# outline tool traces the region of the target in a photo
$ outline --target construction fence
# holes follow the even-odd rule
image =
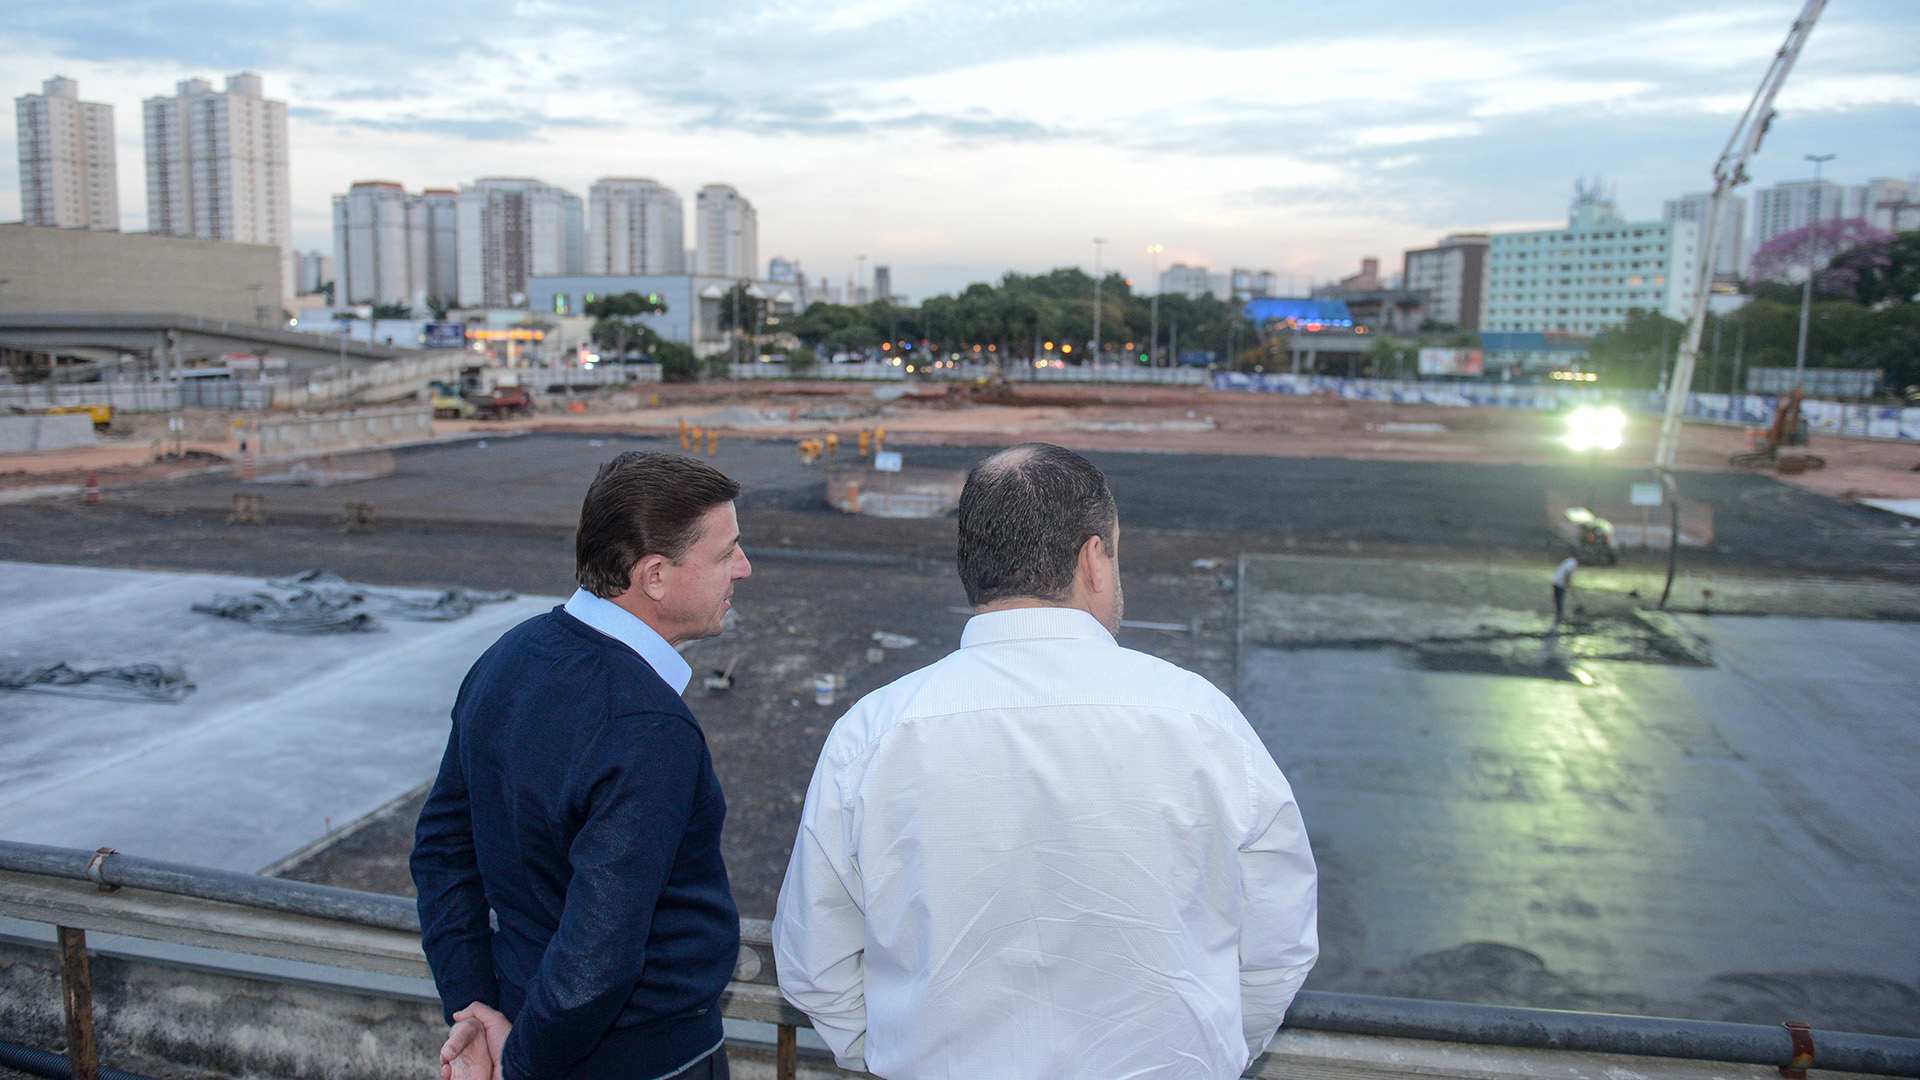
[[[1657,391],[1607,390],[1585,387],[1498,383],[1412,381],[1346,378],[1336,376],[1215,372],[1211,378],[1214,389],[1399,403],[1561,410],[1579,406],[1610,404],[1632,412],[1658,416],[1665,408],[1665,395]],[[1804,400],[1801,410],[1814,434],[1920,441],[1920,408],[1850,404],[1820,400]],[[1772,423],[1778,398],[1770,395],[1689,394],[1686,414],[1689,419],[1732,426],[1764,427]]]

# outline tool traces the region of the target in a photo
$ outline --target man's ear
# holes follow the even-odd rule
[[[1108,591],[1112,588],[1113,565],[1103,538],[1096,534],[1089,537],[1080,550],[1078,558],[1079,572],[1085,579],[1090,590],[1097,593]]]
[[[663,599],[666,589],[666,575],[665,570],[669,562],[662,554],[648,554],[635,564],[630,574],[629,587],[637,590],[657,603]]]

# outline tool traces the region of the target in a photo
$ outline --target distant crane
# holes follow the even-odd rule
[[[1682,421],[1698,355],[1713,278],[1713,268],[1726,207],[1734,188],[1750,180],[1746,165],[1755,154],[1774,117],[1773,102],[1787,78],[1818,17],[1826,5],[1826,0],[1809,0],[1794,23],[1714,167],[1715,189],[1700,250],[1700,260],[1686,329],[1669,384],[1668,396],[1654,462],[1671,509],[1671,530],[1668,575],[1660,603],[1663,608],[1672,588],[1679,538],[1677,486],[1672,471]]]

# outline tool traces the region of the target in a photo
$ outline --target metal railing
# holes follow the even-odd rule
[[[403,898],[196,867],[117,854],[0,841],[0,914],[57,926],[71,1074],[78,1080],[96,1080],[101,1074],[94,1041],[85,938],[87,930],[419,978],[431,977],[420,946],[416,905]],[[1789,1076],[1816,1063],[1824,1070],[1920,1078],[1920,1039],[1826,1031],[1791,1023],[1777,1026],[1601,1014],[1302,991],[1281,1029],[1569,1053],[1591,1053],[1780,1067]],[[810,1022],[779,995],[767,922],[742,919],[742,949],[721,1007],[726,1017],[776,1024],[776,1074],[783,1080],[797,1075],[797,1029]],[[1280,1076],[1261,1059],[1248,1076]],[[1376,1073],[1387,1067],[1376,1062],[1355,1071]],[[167,907],[154,896],[188,898]]]

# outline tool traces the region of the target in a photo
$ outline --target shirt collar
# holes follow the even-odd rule
[[[691,666],[658,632],[636,616],[610,601],[582,589],[577,589],[564,605],[564,610],[579,621],[627,645],[652,667],[664,682],[677,693],[684,693],[692,674]]]
[[[1114,644],[1113,636],[1089,613],[1080,608],[1051,607],[1017,608],[975,615],[967,623],[961,639],[961,648],[1019,640],[1056,639],[1088,639]]]

